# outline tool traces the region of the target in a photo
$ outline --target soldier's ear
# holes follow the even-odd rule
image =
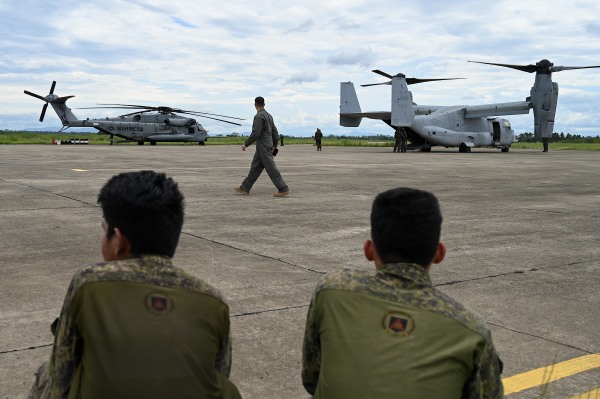
[[[364,242],[363,249],[365,257],[370,262],[375,260],[374,250],[375,250],[373,241],[369,239]]]
[[[121,231],[117,226],[114,230],[114,239],[115,241],[112,250],[116,260],[122,260],[131,257],[132,253],[131,245],[128,239]]]
[[[438,248],[435,255],[432,263],[437,264],[441,263],[445,257],[446,251],[446,249],[445,244],[444,244],[440,242],[438,245]]]

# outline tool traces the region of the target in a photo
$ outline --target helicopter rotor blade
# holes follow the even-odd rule
[[[241,118],[222,115],[210,113],[195,111],[179,110],[178,113],[182,113],[194,115],[204,117],[207,115],[215,116],[232,119],[239,120],[246,120],[242,118]]]
[[[554,66],[549,69],[553,72],[557,72],[565,70],[588,69],[591,68],[600,68],[600,66],[590,66],[576,67],[560,66],[554,67]]]
[[[504,67],[518,70],[529,73],[537,72],[539,68],[537,65],[530,64],[528,65],[519,65],[509,64],[493,63],[474,61],[468,61],[468,62],[484,64]]]
[[[364,87],[380,85],[391,85],[391,79],[390,81],[381,83],[369,84],[362,84],[359,86]]]
[[[24,90],[24,93],[29,95],[35,97],[44,101],[47,101],[46,98],[43,97],[39,95],[26,90]]]
[[[215,120],[231,124],[239,126],[241,126],[241,124],[234,122],[229,121],[217,118],[215,118],[203,115],[197,115],[206,118]]]
[[[394,78],[393,77],[393,76],[387,73],[377,69],[375,70],[373,70],[371,71],[377,74],[381,75],[390,79]]]
[[[422,83],[427,82],[436,81],[449,80],[453,80],[466,79],[464,78],[436,78],[426,79],[410,78],[406,78],[407,85]]]
[[[54,92],[54,90],[56,85],[56,81],[53,81],[51,85],[50,91],[49,94],[53,94]]]
[[[48,105],[48,102],[46,102],[43,107],[42,111],[40,115],[39,121],[42,122],[43,122]]]

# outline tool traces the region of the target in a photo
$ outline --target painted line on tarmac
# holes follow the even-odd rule
[[[600,367],[600,354],[591,354],[532,370],[527,372],[503,379],[504,389],[504,394],[507,395],[552,382],[579,373],[591,370]]]

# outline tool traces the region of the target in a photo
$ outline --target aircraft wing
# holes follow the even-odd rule
[[[361,117],[379,120],[391,120],[391,111],[374,111],[372,112],[364,112],[344,113],[343,116],[356,117]],[[415,115],[428,115],[440,109],[447,108],[447,106],[435,106],[425,105],[413,105],[413,108]]]
[[[492,104],[472,106],[467,106],[465,109],[465,118],[474,118],[505,115],[528,114],[531,107],[531,101],[520,101],[518,102],[513,102]]]
[[[361,117],[379,120],[391,120],[391,112],[389,111],[377,111],[373,112],[364,112],[344,113],[341,115],[351,117],[357,118],[361,118]]]

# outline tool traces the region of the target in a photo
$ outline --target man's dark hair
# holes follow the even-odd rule
[[[396,188],[379,194],[373,202],[371,216],[371,235],[377,252],[384,263],[407,262],[416,263],[424,267],[430,264],[436,254],[441,232],[442,217],[438,201],[434,195],[425,191],[407,188]]]
[[[104,185],[98,196],[98,202],[101,206],[104,218],[108,225],[107,235],[111,237],[114,233],[114,228],[118,227],[130,242],[133,256],[152,254],[173,257],[179,240],[184,218],[184,199],[175,182],[164,174],[151,171],[134,172],[123,173],[114,176]]]
[[[255,98],[255,105],[263,106],[265,105],[265,101],[263,97],[261,96],[259,96]]]

